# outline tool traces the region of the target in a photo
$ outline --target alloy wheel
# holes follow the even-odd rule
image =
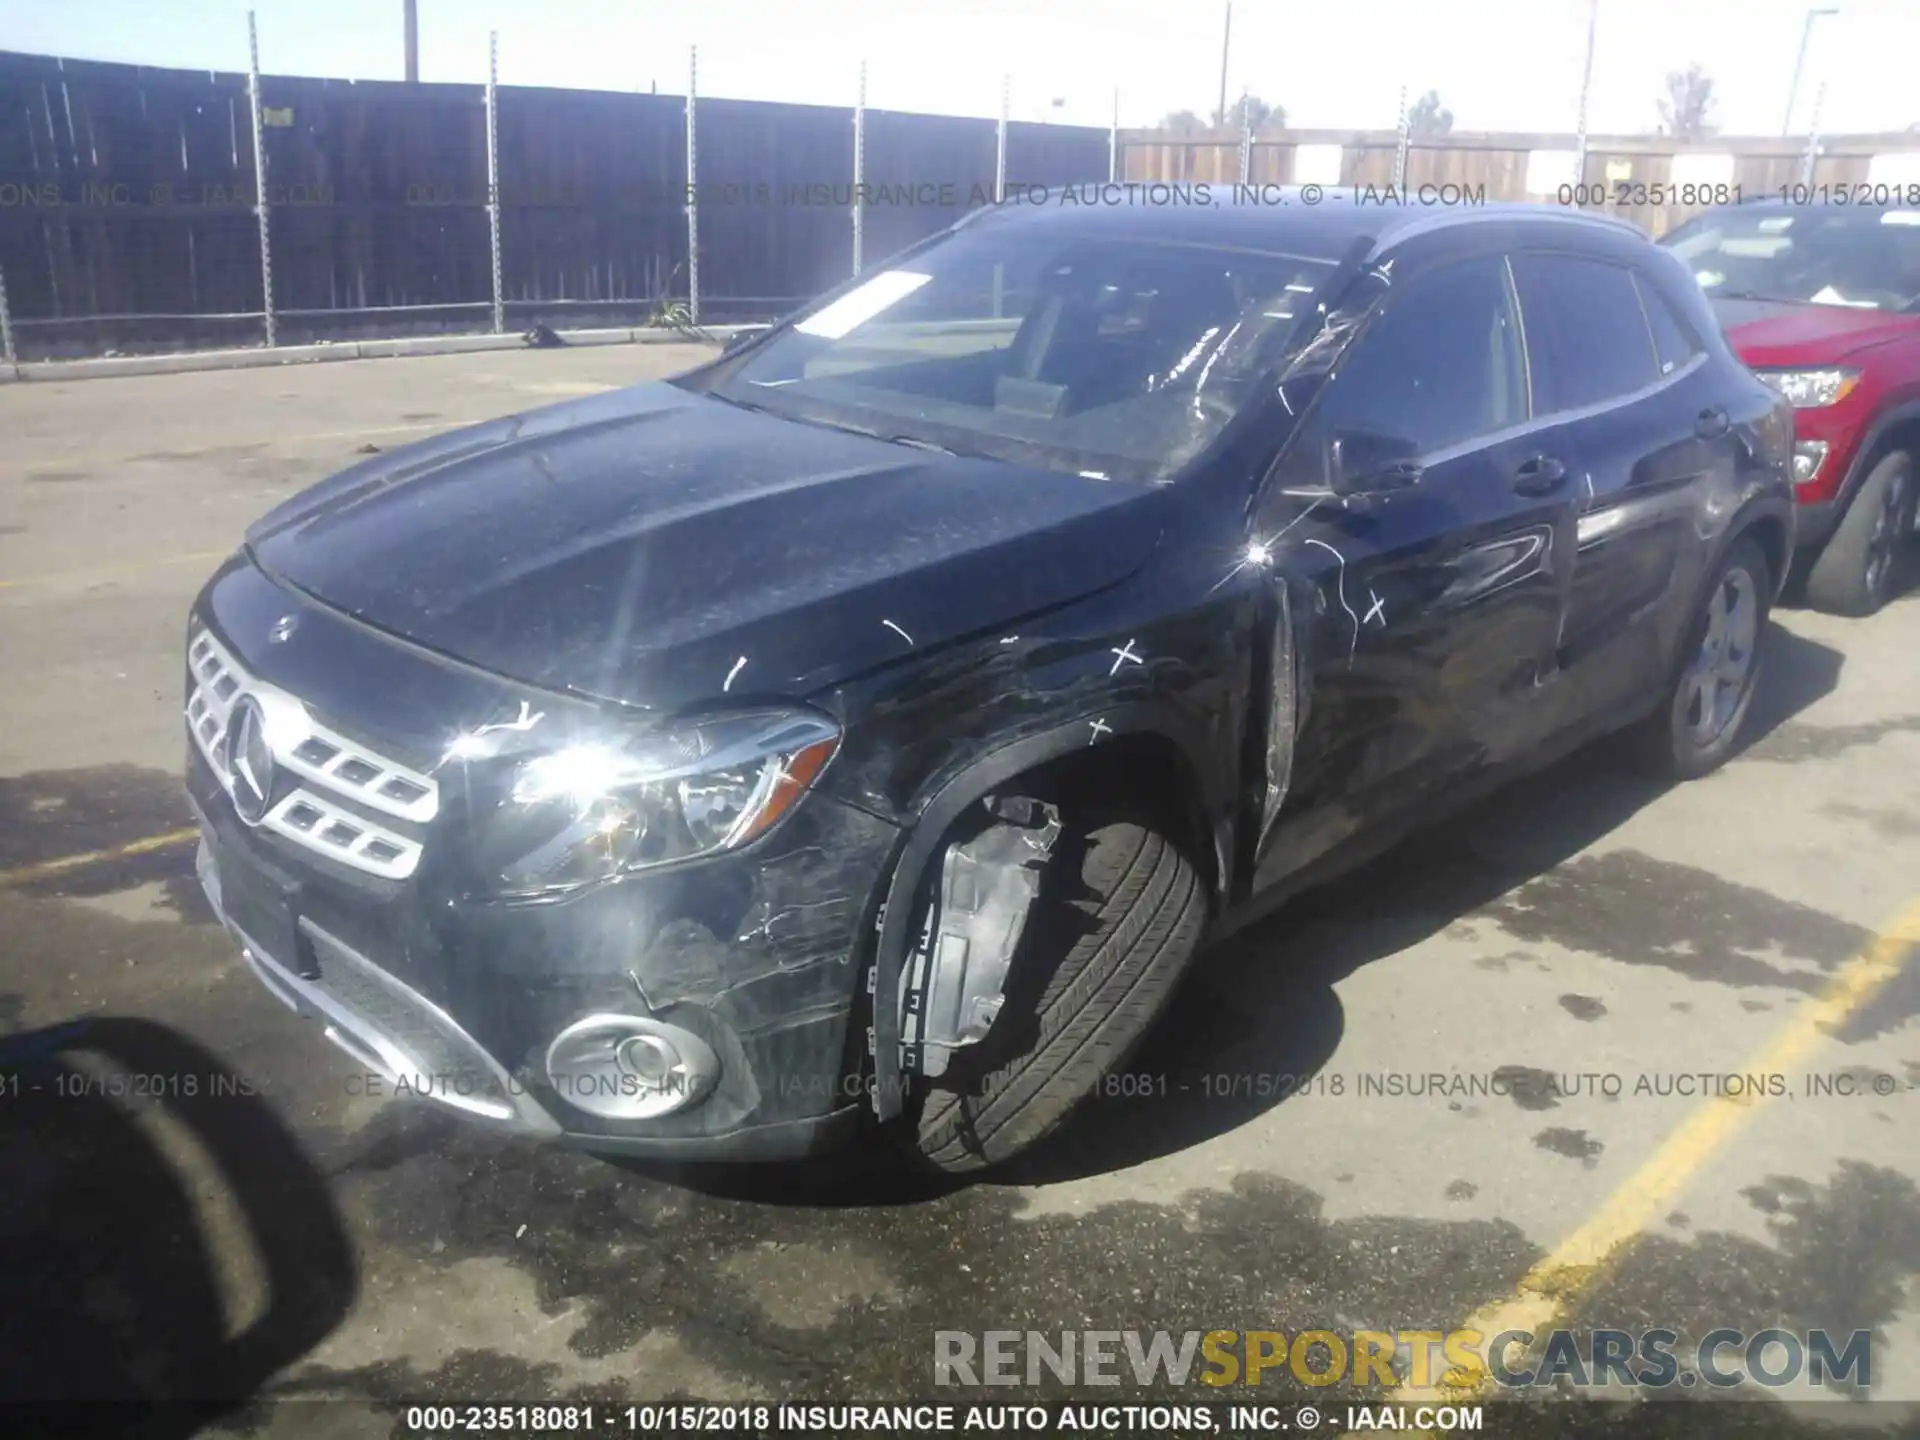
[[[1738,717],[1753,676],[1759,629],[1760,601],[1755,580],[1749,571],[1736,567],[1723,574],[1708,604],[1708,625],[1695,660],[1687,674],[1683,696],[1683,715],[1696,744],[1703,748],[1713,745]]]

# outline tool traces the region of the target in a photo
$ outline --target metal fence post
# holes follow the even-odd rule
[[[252,120],[252,144],[256,201],[254,209],[257,217],[263,296],[263,308],[265,341],[268,348],[277,345],[277,328],[273,295],[270,210],[266,177],[260,68],[255,13],[249,10],[248,21],[250,65],[248,87]]]
[[[1244,186],[1250,182],[1251,175],[1253,140],[1249,92],[1243,90],[1241,109],[1241,139],[1239,159],[1239,182]]]
[[[1402,189],[1405,184],[1411,137],[1411,116],[1408,101],[1409,89],[1403,84],[1399,92],[1398,135],[1392,177],[1392,186],[1396,191]]]
[[[17,367],[17,358],[12,330],[4,278],[4,272],[0,270],[0,359],[10,368]]]
[[[1119,91],[1117,87],[1113,91],[1112,107],[1109,132],[1109,183],[1117,182],[1120,178],[1119,147]]]
[[[861,274],[863,266],[864,210],[863,186],[864,182],[866,88],[866,62],[862,61],[859,68],[858,94],[854,114],[852,225],[853,248],[852,261],[852,272],[855,277]]]
[[[697,105],[697,46],[691,46],[689,62],[689,82],[685,108],[687,188],[688,260],[688,318],[690,326],[699,324],[699,235],[698,222],[696,117]]]
[[[491,332],[504,333],[504,307],[502,261],[500,187],[497,127],[498,102],[497,97],[498,37],[496,31],[489,31],[489,70],[485,96],[487,184],[491,282]]]
[[[1809,132],[1806,151],[1803,160],[1801,179],[1801,186],[1810,186],[1813,182],[1820,149],[1820,119],[1826,86],[1824,81],[1817,87],[1809,122]]]

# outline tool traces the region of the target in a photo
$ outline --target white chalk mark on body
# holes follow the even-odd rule
[[[1098,739],[1103,735],[1112,733],[1110,725],[1102,719],[1096,719],[1090,722],[1091,733],[1089,744],[1097,743]]]
[[[1364,623],[1371,623],[1377,618],[1382,628],[1386,627],[1387,622],[1384,610],[1384,599],[1380,597],[1369,586],[1369,594],[1371,601],[1371,606],[1365,617]]]
[[[1144,663],[1142,657],[1133,651],[1134,641],[1130,638],[1124,646],[1109,650],[1116,658],[1109,672],[1110,676],[1116,674],[1123,665],[1129,663],[1139,665]]]
[[[723,692],[730,692],[731,686],[738,674],[748,664],[748,657],[743,655],[738,658],[728,673],[723,684]]]
[[[1338,598],[1343,609],[1353,623],[1349,657],[1349,669],[1353,665],[1357,647],[1357,641],[1361,626],[1361,619],[1348,602],[1344,592],[1344,574],[1346,562],[1344,556],[1334,547],[1318,539],[1310,538],[1303,543],[1324,549],[1333,554],[1340,563],[1336,578]]]
[[[892,629],[904,639],[910,645],[914,644],[911,636],[899,625],[889,619],[883,619],[882,624],[886,627]]]
[[[435,773],[452,759],[471,760],[490,755],[495,751],[495,744],[483,739],[490,734],[509,731],[522,732],[529,731],[544,718],[545,711],[532,712],[530,702],[521,700],[519,715],[513,720],[488,723],[455,738],[429,773]]]

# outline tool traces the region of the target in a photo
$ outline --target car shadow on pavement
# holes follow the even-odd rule
[[[165,1025],[130,1017],[94,1017],[0,1036],[0,1176],[0,1402],[10,1434],[186,1436],[245,1403],[273,1373],[309,1351],[345,1317],[357,1287],[353,1252],[322,1175],[252,1085],[194,1042]]]
[[[1670,788],[1635,769],[1619,742],[1608,740],[1508,786],[1342,877],[1296,897],[1278,912],[1201,955],[1123,1073],[1109,1077],[1053,1137],[991,1177],[1006,1184],[1047,1184],[1112,1171],[1182,1150],[1239,1127],[1296,1094],[1309,1094],[1341,1043],[1346,1019],[1334,986],[1361,967],[1419,944],[1585,850]],[[1768,628],[1763,677],[1742,736],[1744,750],[1834,690],[1844,656],[1775,625]]]

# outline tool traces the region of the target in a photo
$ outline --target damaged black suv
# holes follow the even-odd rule
[[[1414,211],[1327,205],[1016,207],[981,213],[685,376],[504,418],[368,460],[273,511],[203,589],[187,633],[189,786],[202,824],[201,880],[264,985],[390,1085],[515,1130],[651,1157],[782,1158],[876,1130],[955,1171],[1002,1160],[1046,1134],[1139,1040],[1201,944],[1495,782],[1628,726],[1673,775],[1699,775],[1728,756],[1754,691],[1761,635],[1792,549],[1791,412],[1731,354],[1685,268],[1624,224],[1539,207]]]

